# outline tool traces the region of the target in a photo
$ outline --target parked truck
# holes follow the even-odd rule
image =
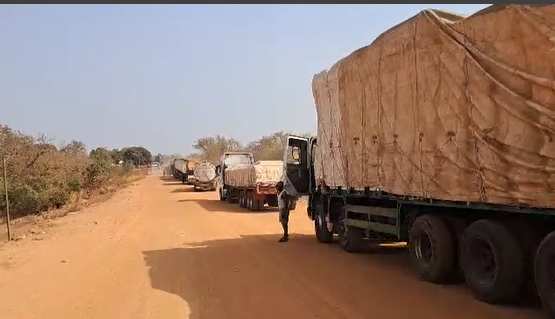
[[[194,170],[197,164],[196,162],[188,159],[175,159],[172,164],[172,174],[176,179],[181,180],[183,184],[193,185],[195,180],[194,177]]]
[[[226,175],[228,169],[238,165],[246,164],[250,164],[254,163],[254,157],[252,153],[248,152],[225,152],[220,158],[218,165],[216,167],[217,176],[216,183],[220,201],[225,201],[232,202],[237,201],[237,198],[232,196],[227,197],[229,189],[233,186],[226,184]]]
[[[555,316],[555,181],[555,85],[555,51],[542,30],[555,11],[555,5],[495,5],[468,17],[432,10],[426,10],[378,37],[371,45],[360,49],[336,63],[333,67],[314,76],[312,85],[317,114],[318,132],[314,138],[288,137],[284,158],[285,188],[293,196],[308,195],[308,217],[314,221],[316,239],[329,244],[337,233],[340,245],[348,252],[358,252],[366,242],[398,241],[407,243],[414,268],[422,280],[438,284],[465,280],[476,299],[490,303],[514,302],[524,294],[537,291],[544,307],[551,317]]]
[[[194,186],[194,191],[214,191],[216,188],[216,179],[217,175],[215,166],[208,162],[204,161],[199,163],[194,170],[194,179],[195,177]]]
[[[228,185],[227,198],[230,202],[238,202],[240,206],[248,209],[252,211],[258,211],[263,209],[266,204],[270,207],[277,207],[277,198],[276,183],[281,179],[283,171],[283,161],[258,161],[252,164],[241,164],[230,167],[226,170],[225,181],[226,185]]]

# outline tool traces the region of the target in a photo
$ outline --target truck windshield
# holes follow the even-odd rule
[[[250,154],[231,154],[225,156],[224,163],[226,165],[232,165],[247,164],[251,164],[252,162],[252,158]]]

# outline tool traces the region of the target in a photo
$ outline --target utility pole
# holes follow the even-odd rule
[[[3,180],[5,196],[6,210],[6,219],[7,231],[8,241],[11,241],[11,229],[10,222],[11,224],[10,217],[10,211],[9,198],[8,191],[7,170],[7,165],[6,165],[8,158],[4,157],[2,161],[3,163]]]

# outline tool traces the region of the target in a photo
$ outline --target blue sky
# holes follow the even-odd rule
[[[44,133],[58,141],[75,139],[83,141],[90,147],[104,146],[117,148],[129,145],[142,145],[154,152],[171,153],[190,153],[195,140],[200,137],[216,134],[231,136],[245,142],[276,131],[315,132],[316,118],[311,88],[311,77],[359,47],[366,45],[382,32],[426,8],[440,8],[468,14],[487,6],[483,4],[412,4],[408,5],[0,5],[0,123],[31,134]]]

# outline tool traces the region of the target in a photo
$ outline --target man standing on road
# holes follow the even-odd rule
[[[279,213],[279,220],[282,226],[283,230],[283,237],[279,239],[279,242],[287,242],[289,237],[288,231],[289,213],[290,215],[289,204],[289,198],[288,194],[284,189],[283,182],[279,181],[276,185]]]

